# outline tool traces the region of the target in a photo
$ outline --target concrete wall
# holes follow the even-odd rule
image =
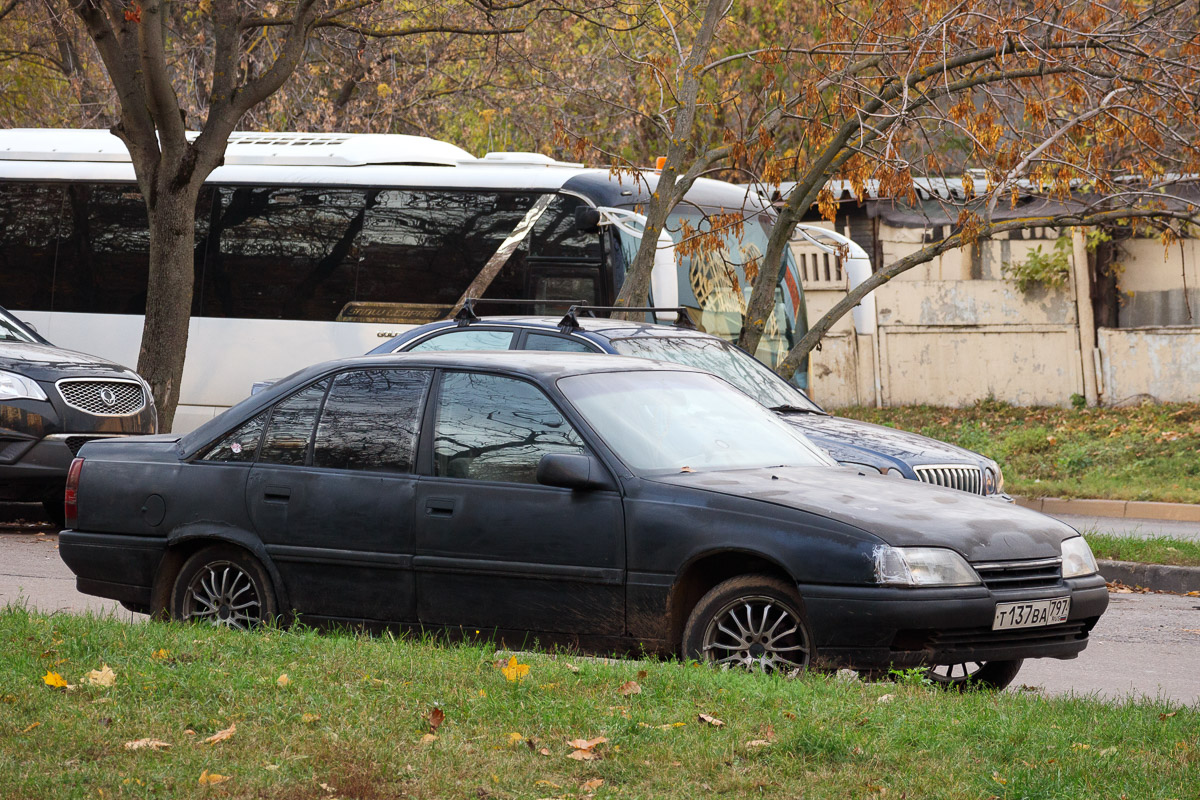
[[[1146,396],[1160,402],[1193,402],[1200,399],[1200,327],[1148,327],[1132,329],[1101,328],[1098,333],[1103,394],[1106,404],[1112,405]]]
[[[1123,241],[1121,289],[1128,295],[1121,311],[1121,329],[1100,329],[1094,349],[1088,336],[1079,337],[1079,302],[1091,303],[1086,294],[1077,298],[1073,254],[1071,279],[1066,287],[1022,293],[1003,276],[1003,263],[1024,260],[1036,247],[1049,254],[1055,247],[1055,230],[1036,230],[954,251],[899,276],[875,291],[877,333],[856,333],[849,315],[839,320],[810,360],[811,395],[825,406],[927,404],[962,406],[990,397],[1018,405],[1068,405],[1073,395],[1085,395],[1085,371],[1098,374],[1098,402],[1111,405],[1138,394],[1171,401],[1200,400],[1200,242],[1189,239],[1166,250],[1158,240]],[[809,269],[805,289],[810,325],[843,297],[848,286]],[[921,248],[933,231],[880,227],[879,238],[885,264]],[[1127,321],[1147,318],[1197,326],[1126,329]],[[796,256],[816,252],[804,244],[792,243]]]

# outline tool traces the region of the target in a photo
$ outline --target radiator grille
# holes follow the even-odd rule
[[[966,465],[923,465],[913,467],[920,481],[935,485],[964,491],[974,494],[983,494],[982,470],[978,467]]]
[[[1031,589],[1056,587],[1061,584],[1061,559],[1056,557],[1044,559],[983,563],[971,564],[989,590]]]
[[[95,416],[127,416],[141,411],[146,405],[146,398],[142,386],[134,381],[115,380],[65,379],[58,382],[57,387],[64,401],[70,407]]]

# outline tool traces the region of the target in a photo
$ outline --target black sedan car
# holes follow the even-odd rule
[[[530,640],[678,654],[726,666],[773,670],[846,665],[861,669],[929,665],[940,680],[1005,685],[1027,657],[1071,658],[1080,652],[1109,599],[1088,546],[1072,528],[1038,513],[957,491],[896,481],[838,466],[795,429],[720,379],[700,370],[637,359],[549,353],[425,353],[355,358],[316,365],[279,382],[187,435],[88,443],[72,466],[67,507],[71,529],[60,534],[60,552],[82,590],[161,615],[244,628],[277,616],[343,624],[385,624],[486,632],[516,646]]]
[[[68,467],[84,443],[98,438],[156,433],[156,411],[147,385],[135,372],[88,355],[57,348],[0,307],[0,500],[42,502],[51,518],[61,523],[63,515],[63,493]]]
[[[914,433],[828,414],[801,390],[780,377],[744,351],[718,337],[690,327],[685,309],[676,310],[681,324],[663,325],[590,317],[588,306],[576,306],[565,317],[476,317],[469,306],[455,319],[417,326],[377,346],[371,353],[482,350],[536,350],[610,353],[665,361],[697,367],[715,373],[780,415],[842,463],[895,478],[912,479],[1008,501],[1012,501],[1003,491],[1003,477],[998,463],[982,454]]]

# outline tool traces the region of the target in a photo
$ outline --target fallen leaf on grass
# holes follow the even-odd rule
[[[601,758],[600,754],[590,750],[584,750],[580,749],[572,752],[567,757],[575,760],[584,761],[598,760]]]
[[[84,680],[89,685],[105,687],[112,687],[115,683],[115,674],[111,668],[102,664],[102,668],[98,670],[93,669],[86,674]]]
[[[69,684],[58,672],[48,671],[42,679],[45,684],[52,688],[67,688]]]
[[[567,740],[567,744],[571,747],[576,749],[566,757],[576,760],[584,761],[597,760],[603,757],[593,749],[598,745],[608,741],[606,737],[598,737],[590,740],[580,739]]]
[[[150,738],[141,739],[130,741],[124,743],[125,749],[132,750],[148,749],[155,750],[170,748],[172,745],[166,742]]]
[[[723,721],[708,714],[700,713],[697,718],[702,722],[714,727],[721,727],[725,725]]]
[[[429,744],[433,742],[437,741],[438,737],[434,734],[427,733],[422,736],[419,740],[421,744]]]
[[[550,750],[544,747],[537,751],[540,755],[548,757],[551,755]]]
[[[620,686],[618,691],[621,695],[626,696],[640,694],[642,690],[640,685],[635,681],[630,680]]]
[[[319,787],[325,791],[329,793],[334,793],[337,791],[335,787],[325,783],[318,783]]]
[[[279,676],[276,681],[277,685],[282,688],[288,686],[291,682],[288,674],[284,673]]]
[[[320,720],[321,716],[320,714],[308,713],[304,713],[301,717],[302,723],[306,724],[310,724],[314,723],[319,720]]]
[[[580,668],[570,663],[565,663],[565,667],[571,672],[577,674],[580,672]]]
[[[510,732],[506,738],[509,746],[515,746],[521,742],[524,738],[523,734],[516,732]]]
[[[231,776],[222,775],[217,773],[211,773],[207,770],[203,770],[198,780],[199,785],[213,785],[225,782],[226,781],[231,780]]]
[[[552,788],[562,788],[560,785],[548,780],[543,779],[539,779],[534,782],[534,786],[544,786]]]
[[[992,776],[992,780],[1001,785],[1006,785],[1008,780],[1003,777],[997,772],[993,770]]]
[[[770,746],[773,742],[763,739],[750,740],[752,741],[747,742],[745,746],[749,748],[757,748],[761,747]]]
[[[526,664],[520,664],[515,656],[512,656],[505,665],[501,667],[501,672],[508,681],[513,682],[521,680],[529,673],[530,667]]]
[[[443,710],[439,708],[433,708],[429,713],[426,718],[432,732],[436,733],[439,727],[441,726],[445,719],[445,714]]]
[[[1090,749],[1090,744],[1076,742],[1071,744],[1071,750],[1085,750]]]
[[[895,694],[885,694],[876,699],[877,704],[886,704],[892,702],[895,698]]]
[[[645,679],[648,675],[648,670],[639,670],[636,675],[636,678],[639,680]]]
[[[1169,718],[1176,716],[1177,711],[1166,713],[1160,713],[1159,716],[1160,721],[1164,721]]]
[[[203,740],[205,744],[216,744],[229,739],[236,733],[236,723],[231,723],[231,726],[212,735]]]
[[[585,782],[581,785],[581,789],[585,791],[592,791],[600,787],[604,783],[604,779],[594,778],[596,779],[591,779]]]
[[[167,660],[170,656],[170,651],[164,648],[160,648],[151,654],[151,658],[154,660]]]
[[[22,734],[28,733],[38,727],[43,723],[40,722],[33,722],[21,731]]]

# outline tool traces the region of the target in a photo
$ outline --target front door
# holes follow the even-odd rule
[[[534,474],[541,456],[552,452],[585,453],[588,449],[567,420],[537,385],[509,377],[480,373],[443,372],[432,412],[432,439],[426,456],[431,462],[416,488],[416,558],[418,613],[421,622],[474,628],[569,633],[624,634],[624,535],[621,497],[617,491],[579,491],[539,485]]]

